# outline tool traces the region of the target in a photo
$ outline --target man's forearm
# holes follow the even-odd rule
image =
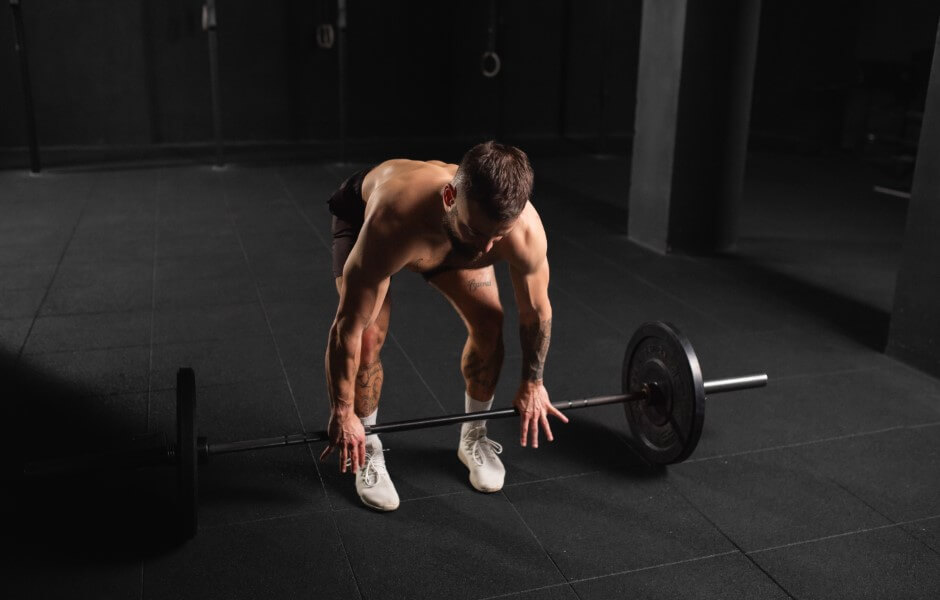
[[[331,407],[334,412],[354,411],[355,399],[355,390],[354,383],[360,357],[358,351],[351,351],[350,348],[358,349],[361,345],[355,341],[355,335],[341,333],[335,324],[330,330],[328,346],[326,353],[326,375]]]
[[[522,381],[539,382],[543,381],[544,368],[551,337],[552,320],[550,311],[540,314],[536,314],[529,318],[520,318],[520,337],[522,352]]]

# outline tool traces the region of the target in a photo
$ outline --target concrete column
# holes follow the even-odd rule
[[[901,263],[897,279],[894,304],[886,352],[940,377],[940,30],[934,51],[916,162]]]
[[[736,239],[738,207],[743,179],[761,0],[643,0],[635,126],[629,206],[628,236],[635,242],[663,253],[673,251],[707,253],[732,247]]]

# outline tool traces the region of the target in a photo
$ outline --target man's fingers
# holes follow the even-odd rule
[[[360,462],[360,468],[365,468],[366,456],[365,442],[366,441],[362,440],[358,442]]]
[[[340,462],[340,469],[341,473],[346,473],[348,458],[349,460],[347,448],[344,444],[340,448],[339,458]]]
[[[548,419],[548,414],[544,412],[540,419],[541,421],[543,430],[546,438],[549,442],[553,442],[553,436]]]
[[[538,437],[539,429],[538,431],[539,418],[537,415],[533,415],[530,417],[531,421],[530,430],[531,434],[532,446],[534,448],[538,448]]]
[[[528,417],[524,416],[520,421],[521,431],[520,445],[525,448],[527,441],[527,437],[529,425]]]
[[[361,462],[359,452],[359,443],[351,443],[350,446],[350,453],[352,465],[352,469],[353,473],[357,473],[360,467]]]
[[[549,409],[552,415],[556,417],[564,423],[568,423],[569,419],[565,414],[558,409],[550,404],[549,405]]]

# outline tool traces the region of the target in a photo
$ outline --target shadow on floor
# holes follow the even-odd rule
[[[773,293],[807,315],[815,316],[831,325],[832,329],[879,353],[883,353],[887,343],[891,315],[883,310],[866,304],[832,289],[827,289],[779,272],[758,261],[736,254],[723,254],[720,263],[722,270],[759,289]]]
[[[81,469],[77,471],[27,475],[27,464],[45,459],[76,456],[113,451],[132,442],[132,434],[140,432],[138,420],[105,402],[80,384],[69,382],[0,350],[0,397],[6,400],[4,408],[7,431],[2,469],[4,484],[3,502],[12,504],[6,512],[5,545],[28,562],[30,556],[71,564],[90,560],[117,564],[127,561],[130,556],[152,555],[170,549],[182,541],[177,532],[175,469],[165,466],[131,469]]]

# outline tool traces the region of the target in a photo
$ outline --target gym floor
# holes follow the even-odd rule
[[[691,338],[707,379],[767,371],[769,387],[709,398],[702,442],[689,461],[663,469],[647,467],[631,449],[620,406],[570,412],[570,425],[555,424],[556,441],[536,450],[519,448],[516,420],[490,422],[490,436],[504,445],[505,490],[488,496],[473,491],[456,456],[457,426],[383,436],[389,469],[403,502],[398,511],[380,515],[360,505],[351,478],[316,460],[321,445],[217,457],[201,470],[200,527],[196,538],[182,544],[172,539],[174,474],[170,467],[4,484],[4,598],[527,598],[938,598],[940,585],[940,381],[882,354],[904,226],[905,201],[872,193],[873,175],[848,158],[755,155],[748,162],[739,250],[721,258],[662,257],[629,243],[625,233],[628,160],[585,156],[536,160],[536,205],[549,232],[554,328],[545,381],[554,400],[618,393],[622,355],[632,330],[646,320],[670,320]],[[336,308],[326,199],[344,177],[362,165],[282,163],[212,167],[176,165],[61,170],[35,176],[0,171],[0,392],[10,461],[88,452],[141,432],[175,431],[175,370],[190,365],[197,373],[199,432],[214,442],[324,428],[328,414],[323,367],[324,342]],[[416,274],[403,273],[393,278],[391,331],[383,353],[386,380],[378,421],[460,412],[464,404],[459,359],[466,333],[449,304]],[[507,355],[495,406],[510,404],[521,362],[508,272],[497,268],[506,314]]]

